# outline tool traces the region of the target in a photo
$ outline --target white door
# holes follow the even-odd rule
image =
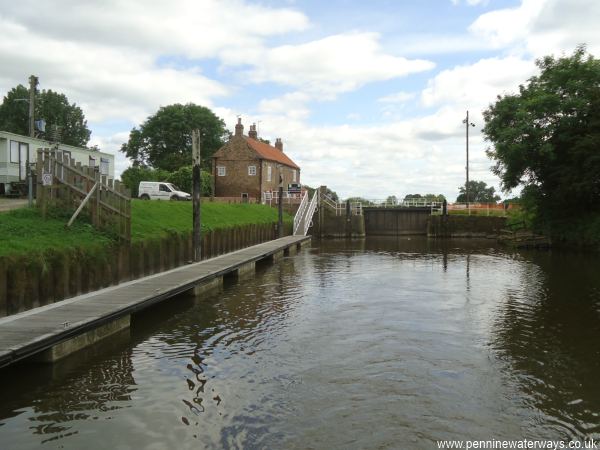
[[[161,183],[159,186],[158,198],[161,200],[170,200],[171,195],[171,191],[169,187],[165,184]]]
[[[28,144],[20,143],[19,146],[20,161],[19,170],[19,178],[22,182],[27,179],[27,167],[29,147]]]

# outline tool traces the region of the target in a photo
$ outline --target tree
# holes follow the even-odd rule
[[[121,180],[126,187],[130,190],[132,198],[138,196],[139,183],[142,181],[166,181],[170,174],[169,172],[142,167],[130,167],[121,173]]]
[[[398,200],[396,196],[395,195],[391,195],[386,198],[386,204],[395,205],[399,204],[398,203]]]
[[[414,200],[418,199],[422,199],[427,202],[442,202],[445,200],[445,196],[442,194],[427,194],[423,195],[419,194],[408,194],[404,197],[404,201]]]
[[[465,186],[459,187],[459,194],[456,201],[463,203],[467,202],[487,203],[496,202],[501,199],[495,192],[495,188],[492,186],[488,187],[485,182],[481,181],[470,180],[468,185],[469,189],[469,198],[467,199]]]
[[[54,126],[61,127],[60,141],[66,144],[82,147],[87,146],[91,133],[87,126],[87,122],[82,110],[75,103],[70,104],[65,95],[51,90],[44,90],[35,94],[35,120],[45,119],[47,132]],[[22,135],[29,135],[29,108],[28,104],[29,90],[21,84],[7,92],[0,107],[0,129]]]
[[[229,134],[225,127],[224,121],[218,117],[208,108],[190,103],[184,105],[176,104],[162,107],[137,128],[131,130],[128,142],[122,145],[121,151],[133,160],[135,166],[147,166],[172,172],[191,163],[192,153],[192,141],[191,132],[195,129],[200,129],[202,133],[201,142],[202,161],[205,168],[209,169],[212,155],[222,146]]]
[[[191,164],[180,168],[176,171],[169,174],[166,180],[172,183],[185,192],[192,193],[193,185],[192,187],[193,179],[193,169]],[[201,196],[210,196],[212,193],[212,176],[209,172],[202,170],[201,173]]]
[[[43,90],[36,99],[36,118],[43,118],[50,127],[55,125],[61,127],[60,141],[66,144],[81,147],[85,147],[90,139],[91,132],[87,127],[87,121],[81,109],[75,104],[70,104],[66,96],[51,90]]]
[[[539,209],[558,216],[566,216],[575,211],[600,211],[600,153],[597,146],[600,141],[600,61],[587,54],[584,46],[579,46],[571,56],[558,58],[548,56],[536,61],[540,73],[528,80],[526,85],[520,85],[518,94],[498,96],[497,101],[484,112],[485,126],[483,131],[486,138],[493,146],[486,152],[495,162],[493,170],[501,179],[503,189],[508,190],[523,185],[535,191]]]
[[[373,206],[374,204],[373,202],[367,199],[360,197],[350,197],[345,200],[344,203],[346,202],[355,203],[361,203],[362,206]]]

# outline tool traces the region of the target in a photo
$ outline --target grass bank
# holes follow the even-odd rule
[[[113,237],[96,230],[84,220],[76,221],[70,229],[65,230],[65,223],[69,220],[67,215],[56,213],[43,221],[36,209],[23,208],[0,214],[0,256],[23,255],[39,255],[49,251],[58,252],[69,250],[75,250],[86,253],[96,253],[117,243]],[[192,231],[192,202],[169,202],[132,200],[132,239],[133,243],[148,240],[155,240],[168,235],[188,233]],[[252,224],[277,223],[277,210],[264,205],[209,203],[202,203],[202,230],[206,231]],[[289,215],[284,214],[284,220],[287,224],[293,220]]]
[[[177,202],[155,201],[132,200],[132,226],[131,235],[134,242],[147,239],[159,238],[168,234],[192,232],[192,202]],[[249,204],[231,204],[212,202],[204,202],[201,206],[202,231],[208,231],[251,224],[261,224],[274,223],[278,221],[277,209],[265,205]],[[284,221],[289,223],[294,219],[284,212]]]

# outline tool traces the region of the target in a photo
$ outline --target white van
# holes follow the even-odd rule
[[[173,183],[149,181],[143,181],[139,183],[138,197],[143,200],[191,200],[191,194],[179,190]]]

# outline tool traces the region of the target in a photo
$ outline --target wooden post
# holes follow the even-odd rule
[[[98,229],[101,225],[100,210],[100,206],[101,184],[100,175],[99,171],[95,171],[94,175],[95,177],[96,185],[95,183],[96,189],[95,195],[94,210],[94,217],[95,221],[94,224]]]
[[[201,212],[200,208],[201,182],[201,170],[200,165],[201,161],[200,142],[200,130],[192,130],[192,144],[193,150],[192,154],[193,164],[193,237],[194,261],[198,263],[201,259]]]
[[[45,218],[44,206],[45,204],[45,200],[43,186],[43,181],[42,177],[43,173],[43,150],[38,148],[37,153],[37,162],[36,166],[37,172],[37,206],[42,208],[42,214]]]
[[[279,179],[279,183],[278,194],[279,198],[278,205],[278,237],[281,238],[283,237],[283,181],[282,168],[280,168]]]

